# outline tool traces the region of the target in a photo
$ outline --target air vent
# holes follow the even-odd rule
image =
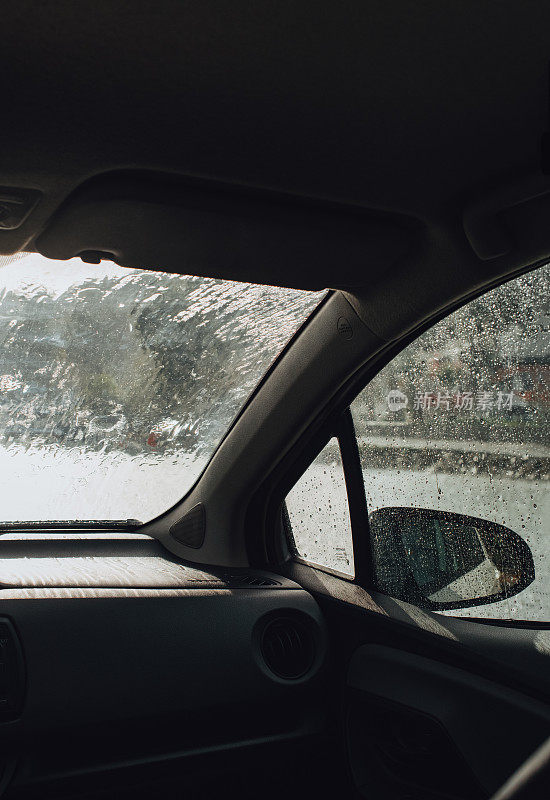
[[[278,581],[263,576],[248,574],[231,574],[224,577],[232,586],[261,587],[279,586],[281,585]]]
[[[261,639],[261,650],[265,663],[274,674],[285,679],[297,679],[306,674],[313,664],[315,653],[315,646],[313,636],[305,624],[295,619],[288,617],[280,617],[269,622],[263,632]]]

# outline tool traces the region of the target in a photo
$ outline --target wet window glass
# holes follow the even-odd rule
[[[536,576],[530,585],[515,596],[464,611],[444,612],[470,616],[550,621],[550,268],[546,266],[508,282],[464,306],[424,333],[389,363],[354,401],[352,408],[361,457],[369,512],[393,506],[453,512],[497,523],[520,535],[532,553]],[[429,574],[429,557],[422,569]]]
[[[344,471],[337,439],[333,438],[321,452],[308,468],[286,498],[286,504],[293,540],[292,544],[297,555],[310,563],[321,566],[350,577],[354,577],[353,546]]]
[[[243,403],[278,353],[320,300],[321,294],[124,268],[103,261],[98,267],[75,260],[55,263],[35,254],[17,258],[0,258],[0,471],[2,490],[0,522],[68,520],[151,520],[177,502],[192,486]]]

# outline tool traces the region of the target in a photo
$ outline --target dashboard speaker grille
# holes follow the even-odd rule
[[[282,678],[289,679],[298,679],[307,673],[313,664],[315,653],[315,644],[312,634],[306,625],[292,618],[286,617],[275,619],[268,623],[261,636],[261,650],[265,663],[273,673]]]
[[[198,549],[203,545],[205,534],[205,509],[202,503],[198,503],[180,520],[170,527],[170,535],[180,543],[188,547]]]

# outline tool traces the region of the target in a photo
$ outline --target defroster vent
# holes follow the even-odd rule
[[[315,656],[315,640],[307,625],[299,620],[289,617],[280,617],[268,622],[262,634],[260,643],[262,655],[266,664],[273,673],[279,677],[287,679],[298,679],[307,673],[312,666]]]
[[[265,588],[266,587],[280,586],[281,584],[276,580],[260,575],[241,573],[243,574],[229,574],[223,576],[226,581],[233,586],[240,587]]]

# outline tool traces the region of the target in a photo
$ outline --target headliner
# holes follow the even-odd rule
[[[0,232],[0,254],[34,248],[60,206],[81,184],[105,173],[136,170],[202,180],[215,192],[219,185],[253,188],[283,204],[294,197],[327,205],[321,214],[351,214],[366,231],[365,243],[378,223],[383,227],[392,219],[405,232],[402,247],[389,247],[401,235],[383,230],[392,257],[385,264],[378,246],[342,280],[340,264],[315,266],[320,250],[305,254],[302,267],[263,269],[260,247],[253,276],[233,261],[224,267],[199,266],[197,272],[305,286],[370,287],[385,279],[391,265],[394,288],[409,274],[411,281],[461,273],[463,278],[429,301],[432,308],[449,298],[550,254],[545,211],[535,235],[521,217],[506,221],[507,236],[494,235],[494,214],[535,194],[550,191],[550,180],[539,176],[540,136],[548,126],[548,61],[550,57],[550,4],[536,0],[495,0],[482,3],[463,0],[313,2],[288,0],[272,3],[159,0],[131,5],[102,0],[48,3],[21,0],[3,8],[1,59],[5,68],[2,107],[0,185],[40,190],[43,198],[17,230]],[[67,222],[51,228],[48,254],[58,257],[73,255],[78,242],[67,245]],[[122,245],[120,259],[137,265],[141,255]],[[461,219],[468,208],[475,213],[468,242]],[[93,234],[109,226],[107,214]]]

